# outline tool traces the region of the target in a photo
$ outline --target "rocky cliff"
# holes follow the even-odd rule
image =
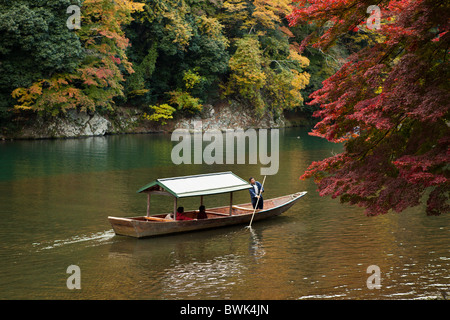
[[[257,116],[251,111],[235,102],[204,106],[202,114],[189,117],[171,119],[164,125],[143,119],[143,110],[128,108],[117,109],[114,114],[104,115],[94,113],[78,112],[74,110],[68,111],[64,116],[47,119],[38,116],[32,121],[10,136],[0,136],[1,139],[35,139],[58,138],[73,138],[95,136],[101,136],[111,134],[138,133],[169,132],[179,128],[193,130],[195,122],[202,121],[202,130],[215,130],[259,128],[279,128],[303,124],[305,124],[288,120],[282,114],[277,120],[270,115]]]

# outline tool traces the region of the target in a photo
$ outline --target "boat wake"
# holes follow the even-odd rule
[[[52,249],[67,245],[75,244],[84,242],[88,242],[90,247],[91,246],[99,245],[98,244],[109,240],[114,237],[115,233],[112,229],[110,230],[104,231],[96,233],[85,235],[80,235],[74,236],[70,238],[61,240],[55,240],[51,242],[38,242],[31,244],[39,251]]]

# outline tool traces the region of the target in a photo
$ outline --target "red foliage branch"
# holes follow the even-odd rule
[[[322,119],[315,127],[311,134],[336,142],[345,142],[344,153],[311,164],[301,178],[314,177],[321,196],[340,197],[340,201],[365,207],[368,215],[384,214],[391,210],[398,212],[421,203],[422,198],[427,197],[427,214],[434,215],[449,211],[448,196],[450,189],[449,171],[450,153],[449,149],[450,131],[449,49],[450,43],[448,5],[445,1],[433,0],[404,0],[400,1],[379,1],[375,3],[381,10],[381,29],[377,30],[384,40],[367,47],[350,56],[341,69],[323,83],[323,87],[310,95],[311,103],[321,107],[314,115]],[[368,17],[366,10],[375,1],[333,0],[298,0],[289,18],[292,25],[313,22],[319,26],[318,31],[307,37],[302,45],[312,45],[326,50],[343,34],[350,30],[368,31],[363,23]]]

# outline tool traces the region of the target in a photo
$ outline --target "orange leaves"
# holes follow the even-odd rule
[[[79,94],[80,90],[72,87],[70,87],[66,89],[66,93],[69,98],[73,98],[77,96]]]
[[[18,100],[21,104],[14,107],[17,110],[29,110],[44,111],[53,115],[55,115],[62,111],[80,106],[85,109],[86,107],[90,109],[93,107],[92,103],[87,102],[81,90],[76,88],[71,85],[71,80],[73,77],[69,75],[56,75],[50,79],[38,81],[28,88],[19,88],[13,91],[12,96]]]
[[[290,29],[284,26],[280,26],[279,29],[281,31],[289,37],[289,38],[294,37],[294,35],[290,30]]]
[[[57,74],[50,78],[37,81],[27,88],[19,88],[13,91],[12,95],[20,103],[14,108],[19,109],[30,109],[47,112],[55,115],[68,109],[75,108],[95,110],[98,106],[109,108],[114,103],[112,98],[123,95],[121,82],[125,79],[120,68],[124,69],[129,73],[133,73],[132,65],[128,60],[126,52],[129,42],[122,29],[124,24],[130,23],[132,19],[131,13],[142,10],[145,4],[126,0],[107,1],[101,0],[84,0],[82,11],[82,27],[77,33],[84,46],[86,57],[72,74]]]

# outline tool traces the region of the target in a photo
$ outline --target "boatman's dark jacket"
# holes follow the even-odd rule
[[[263,207],[263,200],[262,193],[264,192],[264,188],[262,186],[260,182],[256,181],[255,184],[256,185],[258,190],[256,194],[256,192],[253,184],[249,190],[253,207],[257,206],[256,205],[256,202],[258,202],[258,209],[262,209]],[[257,197],[261,192],[261,196],[259,201],[256,199],[258,199]]]

